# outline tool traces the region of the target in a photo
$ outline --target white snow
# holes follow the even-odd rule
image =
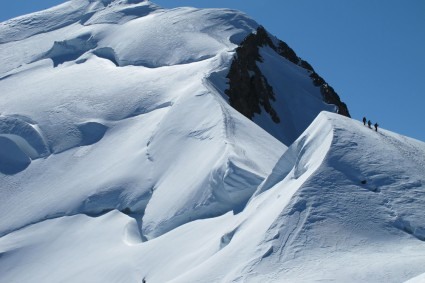
[[[404,282],[406,283],[418,283],[425,282],[425,273],[423,274],[422,274],[411,279],[407,281]]]
[[[138,3],[115,1],[106,5],[102,2],[72,1],[59,7],[23,17],[34,21],[30,28],[38,30],[37,19],[48,17],[52,13],[70,13],[68,8],[88,4],[91,20],[128,9],[137,19],[126,21],[109,19],[108,23],[82,22],[74,23],[49,32],[29,34],[17,32],[16,40],[3,44],[1,50],[5,59],[0,87],[4,94],[0,101],[3,143],[7,143],[13,152],[22,156],[13,167],[13,175],[2,169],[1,181],[3,189],[1,195],[7,204],[0,207],[5,216],[0,225],[1,235],[36,222],[54,217],[82,213],[97,214],[114,209],[127,210],[142,218],[144,237],[153,238],[191,220],[220,215],[231,210],[240,210],[272,168],[278,157],[286,147],[231,108],[221,97],[222,90],[211,87],[208,78],[210,74],[221,71],[231,59],[237,37],[243,37],[255,29],[256,23],[239,12],[219,9],[199,10],[191,8],[164,10],[147,1]],[[5,23],[0,31],[7,32],[16,19]],[[50,30],[41,20],[39,28]],[[11,59],[7,54],[15,54]],[[6,152],[0,151],[6,157]]]
[[[423,167],[417,172],[404,175],[412,163],[405,151],[416,152],[418,159],[424,151],[425,144],[408,139],[409,144],[401,142],[397,145],[401,150],[395,152],[392,138],[402,142],[404,137],[383,130],[377,133],[359,123],[335,114],[322,113],[298,140],[290,147],[277,164],[269,178],[265,180],[243,211],[237,214],[229,213],[222,216],[189,222],[149,241],[142,241],[136,221],[116,210],[99,217],[79,215],[43,221],[7,234],[0,239],[3,282],[25,282],[32,278],[47,278],[52,282],[82,281],[131,282],[147,278],[148,282],[230,282],[234,281],[303,282],[309,281],[368,282],[402,282],[423,273],[425,242],[415,231],[423,229],[424,217],[421,210],[424,204],[423,189],[424,178]],[[396,224],[399,219],[411,223],[411,232]],[[396,166],[386,157],[389,150],[397,161]]]
[[[422,282],[425,271],[425,143],[381,129],[377,132],[358,122],[323,110],[333,111],[334,107],[322,102],[319,89],[314,87],[307,71],[280,57],[270,48],[261,49],[262,63],[257,63],[278,96],[274,106],[284,124],[275,124],[260,114],[252,122],[229,106],[225,99],[226,75],[238,43],[259,25],[240,12],[224,9],[206,9],[182,8],[165,10],[148,1],[128,0],[103,1],[72,0],[54,8],[0,23],[0,200],[0,282],[141,282],[144,277],[147,282],[402,282]],[[280,141],[296,140],[288,148]]]
[[[272,122],[270,115],[264,114],[255,116],[254,121],[259,125],[285,144],[289,145],[301,135],[301,134],[310,124],[321,111],[336,111],[335,105],[329,105],[324,102],[319,87],[315,87],[312,82],[309,71],[298,66],[283,57],[277,56],[275,51],[269,47],[264,47],[260,49],[260,54],[264,61],[256,63],[275,92],[279,94],[278,98],[274,103],[272,100],[272,105],[276,112],[282,123],[277,124]]]

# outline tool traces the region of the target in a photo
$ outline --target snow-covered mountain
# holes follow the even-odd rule
[[[384,130],[376,132],[349,118],[348,109],[331,87],[288,46],[243,13],[234,10],[182,8],[166,10],[146,0],[73,0],[50,9],[0,23],[0,282],[142,282],[143,278],[148,282],[383,282],[420,281],[424,274],[425,246],[425,144]]]

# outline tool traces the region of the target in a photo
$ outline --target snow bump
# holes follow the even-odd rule
[[[16,143],[12,141],[12,140],[0,135],[0,173],[8,175],[12,175],[22,171],[30,165],[31,160]]]
[[[78,129],[80,130],[82,136],[81,139],[81,145],[91,145],[101,140],[103,137],[108,128],[104,125],[100,123],[96,122],[88,122],[78,125]]]
[[[32,160],[48,156],[50,151],[38,127],[26,121],[27,120],[32,121],[24,117],[0,116],[0,136],[1,140],[0,153],[0,163],[1,161],[0,172],[7,174],[15,174],[24,170],[30,164]]]
[[[44,55],[40,59],[50,58],[53,62],[54,67],[69,61],[73,61],[77,59],[82,55],[88,51],[95,48],[97,45],[97,43],[91,35],[92,34],[86,34],[80,36],[76,38],[63,41],[59,41],[55,42],[50,50]]]

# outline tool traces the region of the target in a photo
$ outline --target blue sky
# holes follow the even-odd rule
[[[262,25],[270,32],[290,45],[298,55],[309,62],[315,69],[337,92],[348,106],[353,118],[360,120],[364,115],[373,121],[377,121],[382,127],[420,140],[425,141],[425,93],[423,85],[425,78],[425,1],[421,0],[402,1],[398,0],[360,0],[352,1],[330,0],[319,1],[315,0],[266,0],[262,1],[232,0],[223,1],[189,0],[152,0],[165,8],[180,6],[209,7],[227,7],[244,11]],[[29,1],[6,1],[1,2],[0,21],[65,2],[58,0]]]

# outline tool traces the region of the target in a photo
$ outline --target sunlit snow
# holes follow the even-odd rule
[[[423,282],[425,272],[425,143],[381,129],[376,132],[359,122],[333,113],[335,106],[324,103],[318,88],[313,86],[308,71],[288,61],[266,46],[260,50],[263,61],[257,64],[278,96],[274,106],[282,119],[280,124],[273,123],[268,115],[256,115],[252,122],[229,106],[224,90],[227,86],[226,75],[238,44],[260,25],[242,13],[234,10],[182,8],[166,10],[148,1],[132,0],[73,0],[53,8],[0,23],[0,282],[143,282],[292,282]]]

